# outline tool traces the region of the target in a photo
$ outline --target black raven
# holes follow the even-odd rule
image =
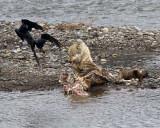
[[[32,28],[43,30],[43,28],[41,26],[34,22],[24,19],[21,20],[22,24],[19,29],[15,29],[16,34],[20,37],[23,42],[24,40],[28,42],[27,43],[31,46],[32,53],[33,52],[35,57],[38,64],[39,66],[39,60],[36,54],[35,50],[35,46],[39,49],[43,51],[43,47],[46,42],[47,41],[51,41],[49,42],[55,43],[56,46],[60,48],[61,46],[60,42],[56,39],[50,35],[46,33],[41,35],[42,36],[38,39],[37,40],[33,38],[31,34],[30,35],[30,30],[31,32]]]

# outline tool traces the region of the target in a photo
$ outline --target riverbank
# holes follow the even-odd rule
[[[130,27],[126,26],[122,27],[96,27],[88,25],[82,23],[62,24],[57,24],[39,23],[44,27],[45,31],[43,32],[35,30],[32,33],[36,39],[39,35],[45,32],[52,35],[56,38],[65,46],[69,46],[72,39],[76,39],[81,38],[89,47],[92,53],[92,56],[96,63],[104,65],[112,70],[119,66],[132,66],[137,65],[142,67],[146,66],[143,61],[143,59],[137,60],[135,56],[139,55],[143,55],[143,53],[148,53],[149,56],[151,52],[151,54],[157,56],[160,49],[160,30],[147,31],[143,31],[136,27]],[[20,22],[1,22],[0,25],[0,82],[0,91],[10,91],[17,90],[21,91],[34,90],[48,90],[52,89],[56,86],[58,86],[58,76],[59,72],[62,67],[60,63],[60,59],[58,48],[54,47],[48,42],[44,49],[46,54],[40,53],[37,49],[37,54],[40,59],[41,68],[38,67],[31,50],[26,44],[20,49],[20,39],[16,35],[14,31],[15,28],[19,27]],[[151,88],[155,88],[159,87],[160,83],[159,75],[160,73],[156,68],[150,68],[149,71],[151,78],[144,80],[143,87]],[[132,54],[131,58],[135,57],[135,60],[131,61],[131,63],[125,64],[121,63],[121,65],[116,64],[116,62],[119,58],[123,58],[122,61],[129,59],[124,57],[128,54]],[[62,48],[62,55],[63,65],[65,65],[65,61],[67,57],[66,48]]]

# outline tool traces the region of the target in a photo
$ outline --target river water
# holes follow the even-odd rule
[[[160,128],[160,89],[154,90],[147,90],[149,89],[141,90],[135,90],[132,92],[128,92],[127,90],[115,91],[107,91],[103,92],[103,94],[84,99],[75,99],[64,96],[60,89],[56,89],[52,91],[37,92],[33,92],[17,93],[19,92],[11,93],[0,93],[0,127],[3,128]]]
[[[19,20],[22,18],[28,18],[35,21],[42,20],[40,21],[45,21],[54,23],[67,22],[82,22],[90,24],[99,25],[115,25],[113,26],[119,25],[117,26],[124,25],[132,25],[137,26],[144,29],[159,29],[160,27],[160,0],[0,0],[0,20],[10,20],[12,21]]]

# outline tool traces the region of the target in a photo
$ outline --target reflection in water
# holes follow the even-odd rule
[[[59,22],[86,22],[91,24],[104,25],[133,25],[138,26],[141,28],[156,28],[160,27],[160,5],[160,1],[158,0],[99,0],[101,1],[93,0],[39,0],[1,0],[0,3],[0,20],[11,20],[13,21],[18,20],[25,17],[30,19],[34,21],[37,20],[43,20],[56,23]]]

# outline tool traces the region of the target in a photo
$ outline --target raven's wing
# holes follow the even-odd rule
[[[42,26],[38,25],[36,22],[32,22],[32,21],[26,19],[22,19],[21,21],[23,25],[24,24],[28,26],[28,30],[31,31],[32,29],[33,28],[41,30],[43,30]]]
[[[56,46],[60,48],[61,46],[60,42],[56,39],[50,35],[46,33],[47,34],[43,34],[42,33],[41,38],[47,40],[51,42],[54,42]]]
[[[24,40],[23,34],[19,32],[19,29],[15,29],[15,31],[18,37],[20,37],[20,38],[23,42]]]

